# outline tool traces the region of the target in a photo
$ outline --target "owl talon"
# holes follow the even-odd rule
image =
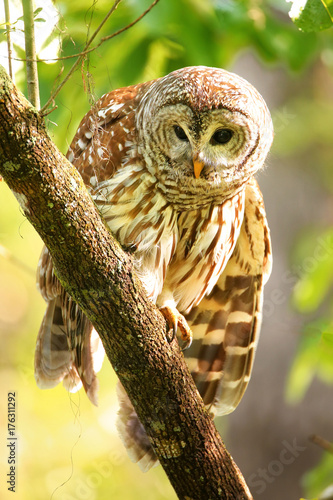
[[[192,343],[192,332],[188,325],[186,320],[183,315],[179,313],[177,309],[168,306],[160,307],[160,310],[167,322],[172,335],[169,342],[172,342],[176,336],[177,330],[179,328],[182,340],[185,344],[182,350],[184,350],[190,347]]]

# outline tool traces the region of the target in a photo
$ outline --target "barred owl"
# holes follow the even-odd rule
[[[103,96],[83,118],[66,156],[79,170],[93,199],[114,235],[124,247],[131,248],[136,268],[148,295],[160,309],[174,332],[178,332],[186,360],[199,392],[212,415],[228,414],[237,406],[249,381],[260,328],[263,287],[269,276],[271,267],[271,247],[262,196],[253,175],[263,166],[273,138],[273,130],[270,114],[262,97],[248,82],[236,75],[220,69],[199,66],[180,69],[160,79],[115,90]],[[100,368],[103,349],[93,326],[57,280],[49,252],[45,247],[39,263],[38,278],[39,289],[47,302],[47,309],[38,335],[35,358],[35,374],[38,385],[43,388],[53,387],[62,380],[67,390],[76,391],[82,384],[93,404],[97,402],[97,384],[96,371]],[[157,461],[150,443],[123,388],[119,386],[120,408],[118,418],[118,429],[132,459],[145,471]]]

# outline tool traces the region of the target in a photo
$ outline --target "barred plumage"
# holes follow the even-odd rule
[[[178,327],[187,348],[184,352],[187,363],[205,403],[213,414],[227,414],[237,406],[249,381],[260,327],[263,287],[270,274],[271,252],[268,228],[261,193],[252,175],[263,166],[272,141],[273,132],[270,114],[260,94],[245,80],[224,70],[202,67],[191,67],[176,71],[163,78],[111,92],[102,97],[83,119],[69,149],[67,157],[79,170],[92,196],[113,233],[124,246],[131,248],[137,271],[150,298],[157,304],[172,326]],[[35,361],[36,379],[40,387],[52,387],[62,380],[69,390],[76,390],[82,383],[92,403],[97,401],[97,379],[95,373],[100,368],[103,349],[97,334],[83,313],[62,288],[54,274],[49,252],[44,248],[39,267],[38,284],[48,306],[38,337]],[[131,457],[146,471],[156,460],[148,439],[123,388],[119,387],[120,410],[118,428]]]

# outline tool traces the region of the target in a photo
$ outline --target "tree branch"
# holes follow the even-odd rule
[[[76,57],[78,58],[68,73],[40,111],[41,115],[45,116],[50,113],[46,111],[49,106],[54,100],[63,87],[83,60],[85,56],[99,47],[105,42],[115,37],[129,29],[137,23],[152,10],[153,7],[157,4],[159,0],[154,0],[152,4],[137,18],[126,26],[111,34],[102,38],[96,46],[89,48],[91,44],[107,20],[117,7],[121,0],[115,0],[114,4],[108,13],[88,41],[83,51],[78,54],[76,54],[69,56],[52,59],[40,60],[38,62],[58,61]]]
[[[4,0],[5,17],[6,29],[7,46],[8,58],[8,64],[9,74],[11,78],[13,78],[12,61],[12,49],[11,34],[10,15],[9,2],[8,0]]]
[[[22,0],[23,10],[25,43],[26,63],[28,98],[33,105],[38,109],[40,108],[39,88],[37,64],[36,57],[35,38],[33,5],[32,0]]]
[[[186,500],[229,499],[253,499],[240,472],[227,451],[198,393],[177,342],[168,343],[165,337],[166,328],[164,319],[156,307],[146,296],[139,280],[135,274],[131,259],[112,237],[91,199],[78,172],[62,155],[48,137],[41,118],[30,104],[17,90],[0,66],[0,173],[15,195],[26,216],[38,232],[50,250],[59,279],[65,288],[78,303],[98,331],[109,359],[130,398],[178,497]]]
[[[309,440],[316,444],[320,447],[326,451],[327,451],[332,454],[333,454],[333,444],[327,440],[318,435],[314,434],[309,437]]]

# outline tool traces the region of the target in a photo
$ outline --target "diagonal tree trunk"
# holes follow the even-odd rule
[[[253,499],[239,470],[226,449],[197,391],[176,340],[169,344],[165,337],[166,329],[165,321],[153,303],[147,299],[142,286],[134,271],[131,259],[113,238],[100,216],[88,193],[78,172],[57,149],[48,136],[41,118],[27,100],[18,92],[2,67],[0,67],[0,173],[15,195],[23,211],[49,248],[61,283],[84,311],[99,333],[109,360],[126,390],[140,419],[146,430],[157,455],[179,498],[184,500],[233,499]]]

